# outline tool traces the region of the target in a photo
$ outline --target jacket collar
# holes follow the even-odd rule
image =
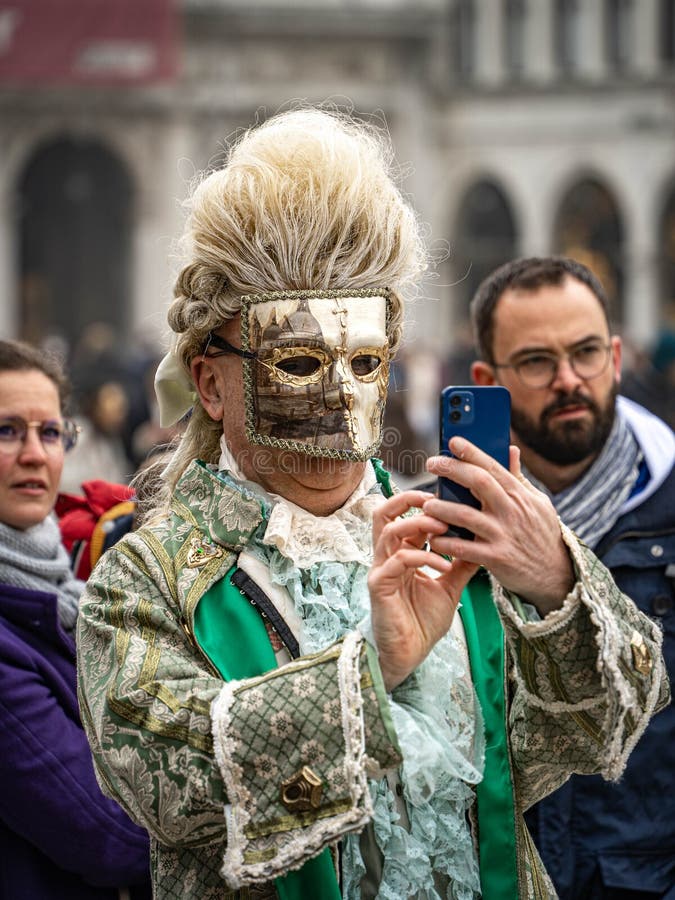
[[[256,494],[254,485],[249,482],[244,484],[234,481],[225,473],[219,472],[200,461],[192,461],[177,483],[172,502],[172,509],[179,517],[189,522],[209,536],[216,543],[231,550],[241,550],[248,542],[265,517],[265,503],[262,496]]]
[[[628,498],[621,510],[622,515],[638,507],[657,491],[671,472],[675,461],[675,436],[667,424],[638,404],[620,395],[617,399],[617,413],[626,420],[643,454],[651,477],[641,492]]]

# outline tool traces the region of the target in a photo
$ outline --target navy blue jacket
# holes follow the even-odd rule
[[[675,900],[675,708],[672,703],[653,719],[628,760],[626,771],[618,785],[605,782],[598,776],[573,776],[566,784],[527,813],[526,820],[562,900],[603,897],[602,886],[636,891]],[[670,676],[671,693],[675,674],[675,468],[659,489],[639,507],[620,518],[594,551],[609,568],[621,590],[631,597],[641,610],[662,624],[664,635],[664,655]]]
[[[148,837],[145,831],[131,822],[119,806],[101,794],[94,773],[89,746],[80,722],[76,693],[75,643],[58,624],[55,595],[0,584],[0,900],[118,900],[117,885],[141,884],[130,896],[150,898]]]

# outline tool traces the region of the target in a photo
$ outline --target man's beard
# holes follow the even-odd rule
[[[599,454],[611,431],[615,416],[615,402],[619,386],[614,383],[604,406],[599,406],[595,401],[576,392],[558,395],[553,403],[546,407],[540,415],[538,422],[534,422],[526,413],[513,407],[511,420],[512,428],[520,442],[546,460],[557,465],[572,465]],[[553,414],[566,406],[583,406],[591,412],[592,422],[576,420],[556,421],[552,427],[549,422]]]

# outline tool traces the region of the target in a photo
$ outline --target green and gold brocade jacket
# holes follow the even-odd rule
[[[260,500],[233,490],[197,461],[188,468],[177,485],[169,517],[123,538],[98,562],[81,601],[78,636],[80,706],[101,787],[151,834],[155,900],[222,900],[276,897],[273,879],[366,824],[372,813],[367,781],[398,765],[400,758],[375,653],[357,632],[320,654],[299,658],[258,678],[225,683],[195,639],[195,611],[202,596],[229,571],[263,517]],[[493,595],[502,620],[506,645],[506,723],[516,816],[519,892],[521,898],[554,896],[522,823],[522,811],[577,771],[619,778],[627,757],[653,712],[667,702],[668,686],[660,651],[661,633],[619,590],[596,557],[563,528],[579,579],[564,607],[539,622],[523,622],[519,603],[493,582]],[[320,744],[307,781],[301,748],[310,741]],[[289,805],[284,783],[310,796],[306,803]],[[317,770],[322,789],[312,794],[313,770]]]

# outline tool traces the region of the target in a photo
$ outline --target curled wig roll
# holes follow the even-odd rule
[[[231,149],[224,166],[203,178],[187,202],[189,211],[184,239],[188,260],[177,279],[167,321],[176,334],[175,351],[188,375],[192,359],[202,351],[208,332],[239,313],[242,295],[279,290],[389,288],[395,298],[388,335],[393,353],[400,342],[403,314],[402,297],[413,289],[428,261],[417,217],[397,187],[393,175],[393,156],[388,136],[345,115],[312,108],[283,113],[246,132]],[[165,474],[169,491],[194,457],[215,463],[219,455],[220,423],[212,422],[197,400],[193,416]]]

